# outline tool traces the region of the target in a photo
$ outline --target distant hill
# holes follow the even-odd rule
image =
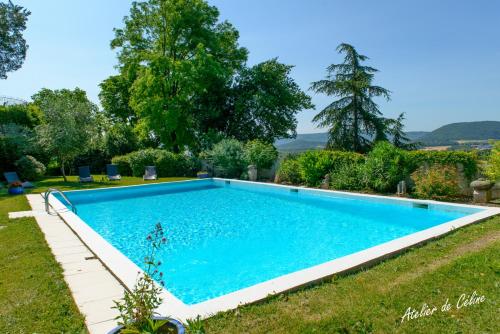
[[[500,139],[500,122],[496,121],[481,121],[477,122],[468,122],[454,123],[443,126],[431,132],[421,131],[410,131],[406,133],[409,139],[415,142],[420,142],[427,146],[452,145],[457,144],[458,141],[484,140],[493,139]],[[324,148],[327,142],[328,137],[328,133],[312,133],[308,134],[298,134],[295,139],[282,139],[274,142],[279,151],[286,152],[298,152],[313,149]]]
[[[410,131],[406,133],[406,136],[412,141],[417,141],[426,135],[430,133],[431,132],[425,131]]]
[[[443,126],[429,133],[417,140],[428,146],[439,145],[452,145],[457,143],[457,141],[466,140],[477,140],[500,139],[500,121],[480,121],[478,122],[468,122],[454,123]]]

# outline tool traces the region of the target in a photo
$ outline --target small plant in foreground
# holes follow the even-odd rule
[[[188,319],[187,322],[187,332],[190,334],[204,334],[206,333],[203,320],[201,320],[200,316],[199,316],[194,319]]]
[[[125,291],[124,297],[119,301],[115,301],[115,307],[121,314],[117,317],[120,325],[125,326],[119,333],[165,333],[165,326],[169,320],[161,320],[153,319],[155,312],[154,310],[161,304],[162,300],[160,296],[162,289],[155,282],[155,280],[164,286],[163,273],[158,270],[162,263],[155,260],[156,254],[166,242],[163,228],[159,222],[153,231],[146,238],[149,243],[148,255],[143,259],[146,266],[144,274],[140,275],[132,291]]]

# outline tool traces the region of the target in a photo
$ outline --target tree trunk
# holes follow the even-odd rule
[[[177,153],[176,154],[180,153],[180,149],[178,144],[177,141],[177,136],[175,132],[176,131],[172,131],[171,133],[172,145],[172,149],[173,153]]]
[[[61,163],[61,170],[64,181],[65,182],[67,182],[67,178],[65,172],[65,165],[63,160]]]

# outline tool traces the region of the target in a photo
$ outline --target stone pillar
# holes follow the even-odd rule
[[[497,181],[493,186],[491,189],[491,198],[494,199],[500,199],[500,181]]]
[[[463,164],[461,163],[457,163],[456,166],[458,174],[458,180],[457,180],[460,190],[463,195],[471,195],[472,190],[469,186],[469,184],[470,180],[469,180],[465,177],[465,173]]]
[[[254,165],[249,165],[248,168],[248,176],[250,181],[256,181],[257,179],[257,167]]]

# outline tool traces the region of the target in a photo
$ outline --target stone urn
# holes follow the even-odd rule
[[[256,181],[257,179],[257,167],[254,165],[249,165],[248,168],[248,176],[250,181]]]
[[[491,199],[491,188],[493,187],[493,183],[491,181],[484,179],[479,179],[474,181],[470,183],[470,185],[473,190],[473,198],[474,202],[479,203],[486,203],[490,201]]]
[[[329,189],[330,183],[330,176],[331,175],[327,174],[322,181],[320,187],[322,189]]]

